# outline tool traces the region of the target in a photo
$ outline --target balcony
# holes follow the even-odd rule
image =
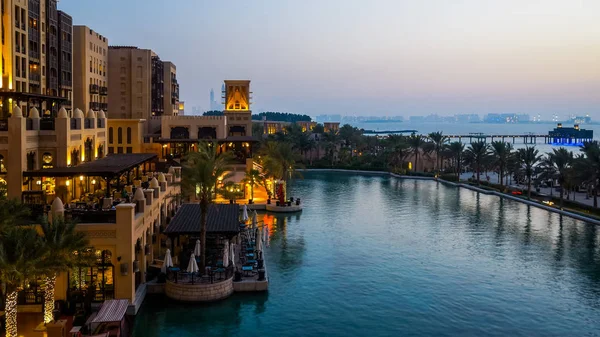
[[[116,223],[116,210],[102,210],[80,209],[72,209],[70,210],[65,210],[65,218],[75,220],[79,223]]]
[[[99,86],[95,84],[90,84],[90,90],[89,88],[90,94],[98,94],[99,92]]]
[[[108,109],[108,103],[99,103],[100,109],[105,111],[105,113]]]
[[[108,88],[103,86],[99,88],[99,94],[103,96],[106,96],[108,93]]]
[[[35,82],[35,84],[39,84],[41,79],[41,78],[40,74],[31,73],[30,71],[29,78],[30,82]]]
[[[95,110],[99,110],[100,108],[100,104],[96,102],[90,102],[89,107],[90,109]]]

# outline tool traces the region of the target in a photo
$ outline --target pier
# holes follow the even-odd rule
[[[481,141],[488,142],[498,141],[509,142],[513,144],[538,144],[538,139],[540,144],[582,145],[586,141],[593,141],[593,136],[590,138],[587,134],[585,137],[565,136],[560,136],[553,134],[537,134],[533,133],[521,134],[495,134],[495,135],[480,133],[469,133],[467,134],[456,134],[444,135],[453,141],[459,141],[465,143],[469,143]],[[366,130],[362,133],[366,135],[395,134],[413,133],[418,134],[416,130],[381,131]],[[423,136],[427,136],[425,133]]]

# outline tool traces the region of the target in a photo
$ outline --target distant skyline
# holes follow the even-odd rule
[[[354,0],[257,1],[141,0],[91,2],[78,0],[61,0],[58,7],[73,16],[74,24],[88,26],[107,37],[111,45],[133,45],[154,50],[161,58],[175,63],[181,88],[180,96],[189,111],[194,105],[209,109],[209,91],[214,88],[218,101],[220,85],[224,79],[251,79],[255,102],[254,111],[266,110],[302,113],[314,116],[322,114],[402,116],[435,114],[446,115],[469,113],[525,113],[548,118],[553,115],[588,114],[597,121],[600,117],[600,0],[465,0],[458,2],[442,0],[377,0],[369,2]]]

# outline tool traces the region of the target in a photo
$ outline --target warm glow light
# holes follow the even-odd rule
[[[13,291],[6,295],[5,311],[6,327],[6,336],[11,337],[17,337],[17,291]]]
[[[80,175],[79,179],[81,180],[79,181],[83,181],[83,177],[84,179],[83,175]]]
[[[66,186],[69,186],[70,185],[70,181],[68,179],[66,182]]]
[[[39,180],[35,183],[38,185],[41,185],[41,180]]]
[[[91,185],[95,185],[96,184],[96,180],[94,178],[91,183],[93,184]]]
[[[165,144],[161,147],[166,148],[167,148],[167,144]]]
[[[53,314],[54,308],[54,295],[55,291],[56,275],[51,277],[47,277],[45,281],[45,292],[44,296],[45,298],[44,319],[44,323],[48,323],[54,320]]]

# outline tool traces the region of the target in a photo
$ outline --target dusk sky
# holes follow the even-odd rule
[[[150,0],[61,0],[58,7],[73,16],[75,24],[85,24],[108,38],[110,45],[133,45],[154,50],[161,58],[176,63],[181,92],[180,99],[185,100],[188,114],[194,105],[209,110],[209,89],[214,88],[219,98],[222,79],[251,79],[255,111],[281,111],[310,114],[377,115],[408,115],[511,112],[550,115],[589,114],[596,120],[600,119],[600,0],[375,0],[369,1],[347,0],[258,1]]]

